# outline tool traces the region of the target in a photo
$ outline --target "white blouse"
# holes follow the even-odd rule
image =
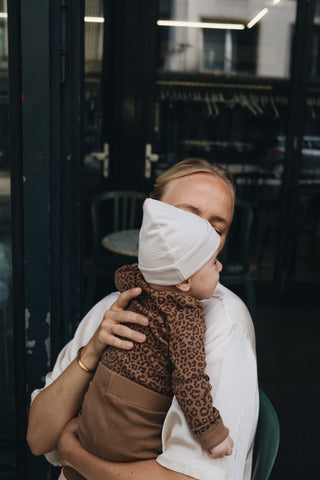
[[[258,415],[259,402],[254,329],[250,315],[242,300],[219,283],[213,297],[204,301],[207,327],[205,340],[207,365],[206,370],[211,380],[214,405],[219,410],[224,423],[230,430],[230,435],[234,442],[233,452],[231,456],[220,459],[211,459],[192,436],[180,407],[174,397],[163,427],[162,438],[163,452],[157,459],[158,463],[167,468],[200,480],[249,480],[251,476],[252,450]],[[48,373],[45,380],[45,388],[51,384],[68,366],[74,359],[79,348],[87,343],[101,322],[104,314],[119,296],[119,292],[110,294],[95,305],[80,323],[73,338],[60,352],[52,372]],[[59,452],[53,451],[46,455],[47,460],[54,465],[60,465]],[[40,390],[36,390],[31,394],[32,401]]]

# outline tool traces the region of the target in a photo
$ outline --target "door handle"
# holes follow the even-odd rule
[[[149,142],[145,147],[145,178],[150,178],[151,176],[151,163],[153,162],[157,162],[159,158],[159,155],[154,153],[152,153],[152,146]]]
[[[92,151],[91,156],[102,163],[103,169],[102,167],[103,175],[106,179],[109,175],[109,144],[105,143],[103,148],[103,152],[93,152]]]

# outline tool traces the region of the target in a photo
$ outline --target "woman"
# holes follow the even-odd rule
[[[30,412],[27,439],[32,452],[39,455],[57,449],[58,445],[63,464],[72,466],[89,480],[122,479],[158,480],[167,479],[212,479],[228,478],[248,480],[251,474],[252,449],[258,413],[258,393],[254,333],[249,313],[241,300],[220,284],[213,297],[204,302],[207,323],[206,344],[207,372],[213,384],[214,402],[230,429],[230,434],[234,441],[234,451],[232,456],[216,460],[211,459],[199,448],[189,432],[183,415],[174,399],[164,424],[162,440],[163,453],[155,460],[121,463],[108,462],[98,458],[82,449],[76,437],[76,421],[72,419],[76,416],[92,375],[79,367],[76,357],[80,347],[84,346],[81,352],[81,363],[90,371],[94,370],[106,345],[113,345],[122,348],[132,348],[132,341],[144,341],[145,338],[122,324],[127,322],[147,324],[147,319],[124,310],[131,298],[140,294],[140,289],[133,289],[122,294],[114,293],[101,300],[88,314],[80,324],[73,339],[60,353],[53,371],[47,376],[45,389],[34,393]],[[174,166],[157,179],[152,197],[196,214],[208,220],[221,235],[220,250],[223,246],[232,220],[234,204],[234,190],[232,182],[223,170],[200,159],[189,159]],[[52,461],[59,459],[56,452],[46,457]],[[131,341],[121,340],[114,335],[119,335]]]

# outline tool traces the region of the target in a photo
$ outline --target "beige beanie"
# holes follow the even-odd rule
[[[194,214],[160,201],[148,198],[144,203],[143,219],[139,237],[138,266],[146,282],[158,285],[176,285],[189,278],[204,266],[217,251],[220,244],[220,236],[208,221]]]

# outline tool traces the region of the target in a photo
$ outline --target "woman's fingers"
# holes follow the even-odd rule
[[[107,328],[101,328],[99,334],[99,338],[102,343],[120,348],[128,349],[133,347],[132,342],[127,342],[127,340],[131,340],[137,342],[143,342],[147,339],[145,335],[126,326],[116,323],[111,326],[111,331]],[[123,337],[123,340],[117,337]]]
[[[72,419],[71,419],[65,427],[64,430],[73,433],[77,433],[78,425],[78,418],[76,417]]]
[[[111,309],[105,312],[102,323],[111,328],[114,324],[123,323],[131,323],[143,325],[145,326],[148,325],[148,318],[144,316],[134,312],[127,310],[113,310],[111,306]]]
[[[90,343],[96,356],[100,356],[102,353],[106,345],[116,347],[122,349],[129,349],[133,348],[133,342],[143,342],[147,339],[145,335],[137,331],[132,329],[124,324],[130,323],[145,326],[149,325],[149,320],[144,316],[128,310],[125,310],[131,300],[141,294],[141,288],[133,288],[122,293],[109,310],[106,311],[103,317],[102,321],[95,334],[89,343]]]
[[[141,294],[141,288],[134,288],[121,293],[116,302],[112,305],[110,309],[106,311],[99,329],[98,338],[101,344],[112,346],[123,349],[129,349],[133,347],[133,342],[143,342],[147,339],[145,335],[125,325],[126,323],[137,324],[145,326],[149,324],[148,318],[134,312],[125,309],[133,298]]]
[[[132,340],[138,342],[143,342],[146,340],[146,336],[143,334],[124,325],[120,324],[115,324],[112,328],[112,333],[121,337]]]
[[[148,320],[142,316],[128,311],[116,312],[119,314],[114,317],[109,310],[105,315],[98,335],[101,343],[123,349],[129,349],[133,347],[133,343],[130,341],[139,342],[143,342],[147,339],[145,335],[122,324],[119,322],[128,323],[135,323],[144,325],[148,325]],[[123,339],[118,338],[123,336]]]
[[[120,330],[121,326],[117,324],[130,323],[139,324],[145,326],[149,324],[148,318],[144,317],[144,316],[129,310],[125,310],[131,300],[137,296],[141,294],[141,288],[135,288],[122,292],[121,294],[115,303],[111,307],[110,309],[105,312],[101,326],[110,334],[115,334],[124,336],[128,338],[133,339],[131,334],[128,335],[129,331],[134,332],[130,329]],[[117,331],[114,329],[117,328]]]
[[[110,310],[114,309],[118,309],[122,310],[126,308],[131,300],[142,293],[142,289],[138,287],[136,288],[130,289],[121,293],[121,294],[114,304],[112,306]]]

